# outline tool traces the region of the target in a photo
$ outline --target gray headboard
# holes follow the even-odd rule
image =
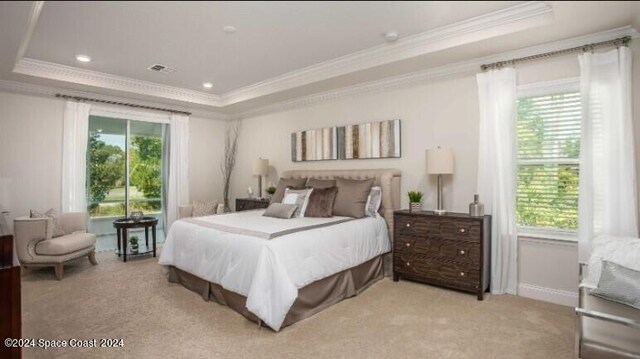
[[[337,177],[341,177],[349,179],[364,179],[375,178],[374,185],[382,187],[382,195],[381,212],[386,222],[389,229],[390,238],[393,240],[393,211],[400,209],[401,183],[401,171],[396,169],[363,169],[361,170],[294,170],[286,171],[281,174],[281,178],[304,178],[333,179]]]

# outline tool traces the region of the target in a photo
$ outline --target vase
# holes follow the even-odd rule
[[[410,212],[417,212],[421,211],[422,207],[422,203],[420,202],[411,202],[410,205]]]
[[[139,250],[139,245],[137,244],[131,244],[131,253],[133,254],[137,254]]]
[[[484,216],[484,205],[480,202],[479,201],[479,195],[475,193],[474,198],[474,202],[470,203],[469,208],[469,215],[472,217],[480,217]]]

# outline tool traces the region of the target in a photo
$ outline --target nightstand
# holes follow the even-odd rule
[[[477,295],[478,300],[483,300],[485,291],[489,288],[490,268],[490,258],[491,216],[475,217],[460,213],[447,213],[441,216],[429,211],[410,212],[407,210],[394,211],[394,248],[393,252],[394,272],[393,278],[395,282],[401,278],[473,293]]]
[[[247,198],[237,198],[236,201],[236,207],[235,205],[236,212],[256,209],[267,208],[269,205],[269,199]]]

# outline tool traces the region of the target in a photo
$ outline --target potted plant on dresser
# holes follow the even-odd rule
[[[409,198],[410,206],[409,210],[411,211],[409,212],[417,212],[421,210],[422,208],[422,203],[423,193],[419,191],[409,191],[407,194]]]
[[[276,187],[272,186],[271,186],[266,189],[266,193],[268,194],[267,198],[271,199],[271,198],[276,191]]]

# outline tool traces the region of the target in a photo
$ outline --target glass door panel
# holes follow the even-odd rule
[[[94,116],[89,117],[89,132],[87,162],[87,204],[90,217],[89,230],[97,235],[107,235],[116,233],[112,223],[113,219],[126,216],[126,162],[127,140],[126,134],[127,124],[126,120]]]
[[[137,211],[142,211],[145,216],[153,216],[159,218],[158,229],[163,228],[162,202],[163,184],[163,138],[165,125],[160,123],[137,121],[130,121],[129,128],[129,173],[128,212]]]
[[[90,216],[89,231],[97,235],[97,251],[113,250],[117,247],[115,230],[113,226],[113,220],[130,215],[132,211],[142,211],[145,216],[153,216],[159,219],[157,230],[159,243],[163,242],[164,217],[163,212],[163,143],[166,125],[161,123],[129,120],[97,116],[89,116],[89,134],[87,157],[87,203]]]

